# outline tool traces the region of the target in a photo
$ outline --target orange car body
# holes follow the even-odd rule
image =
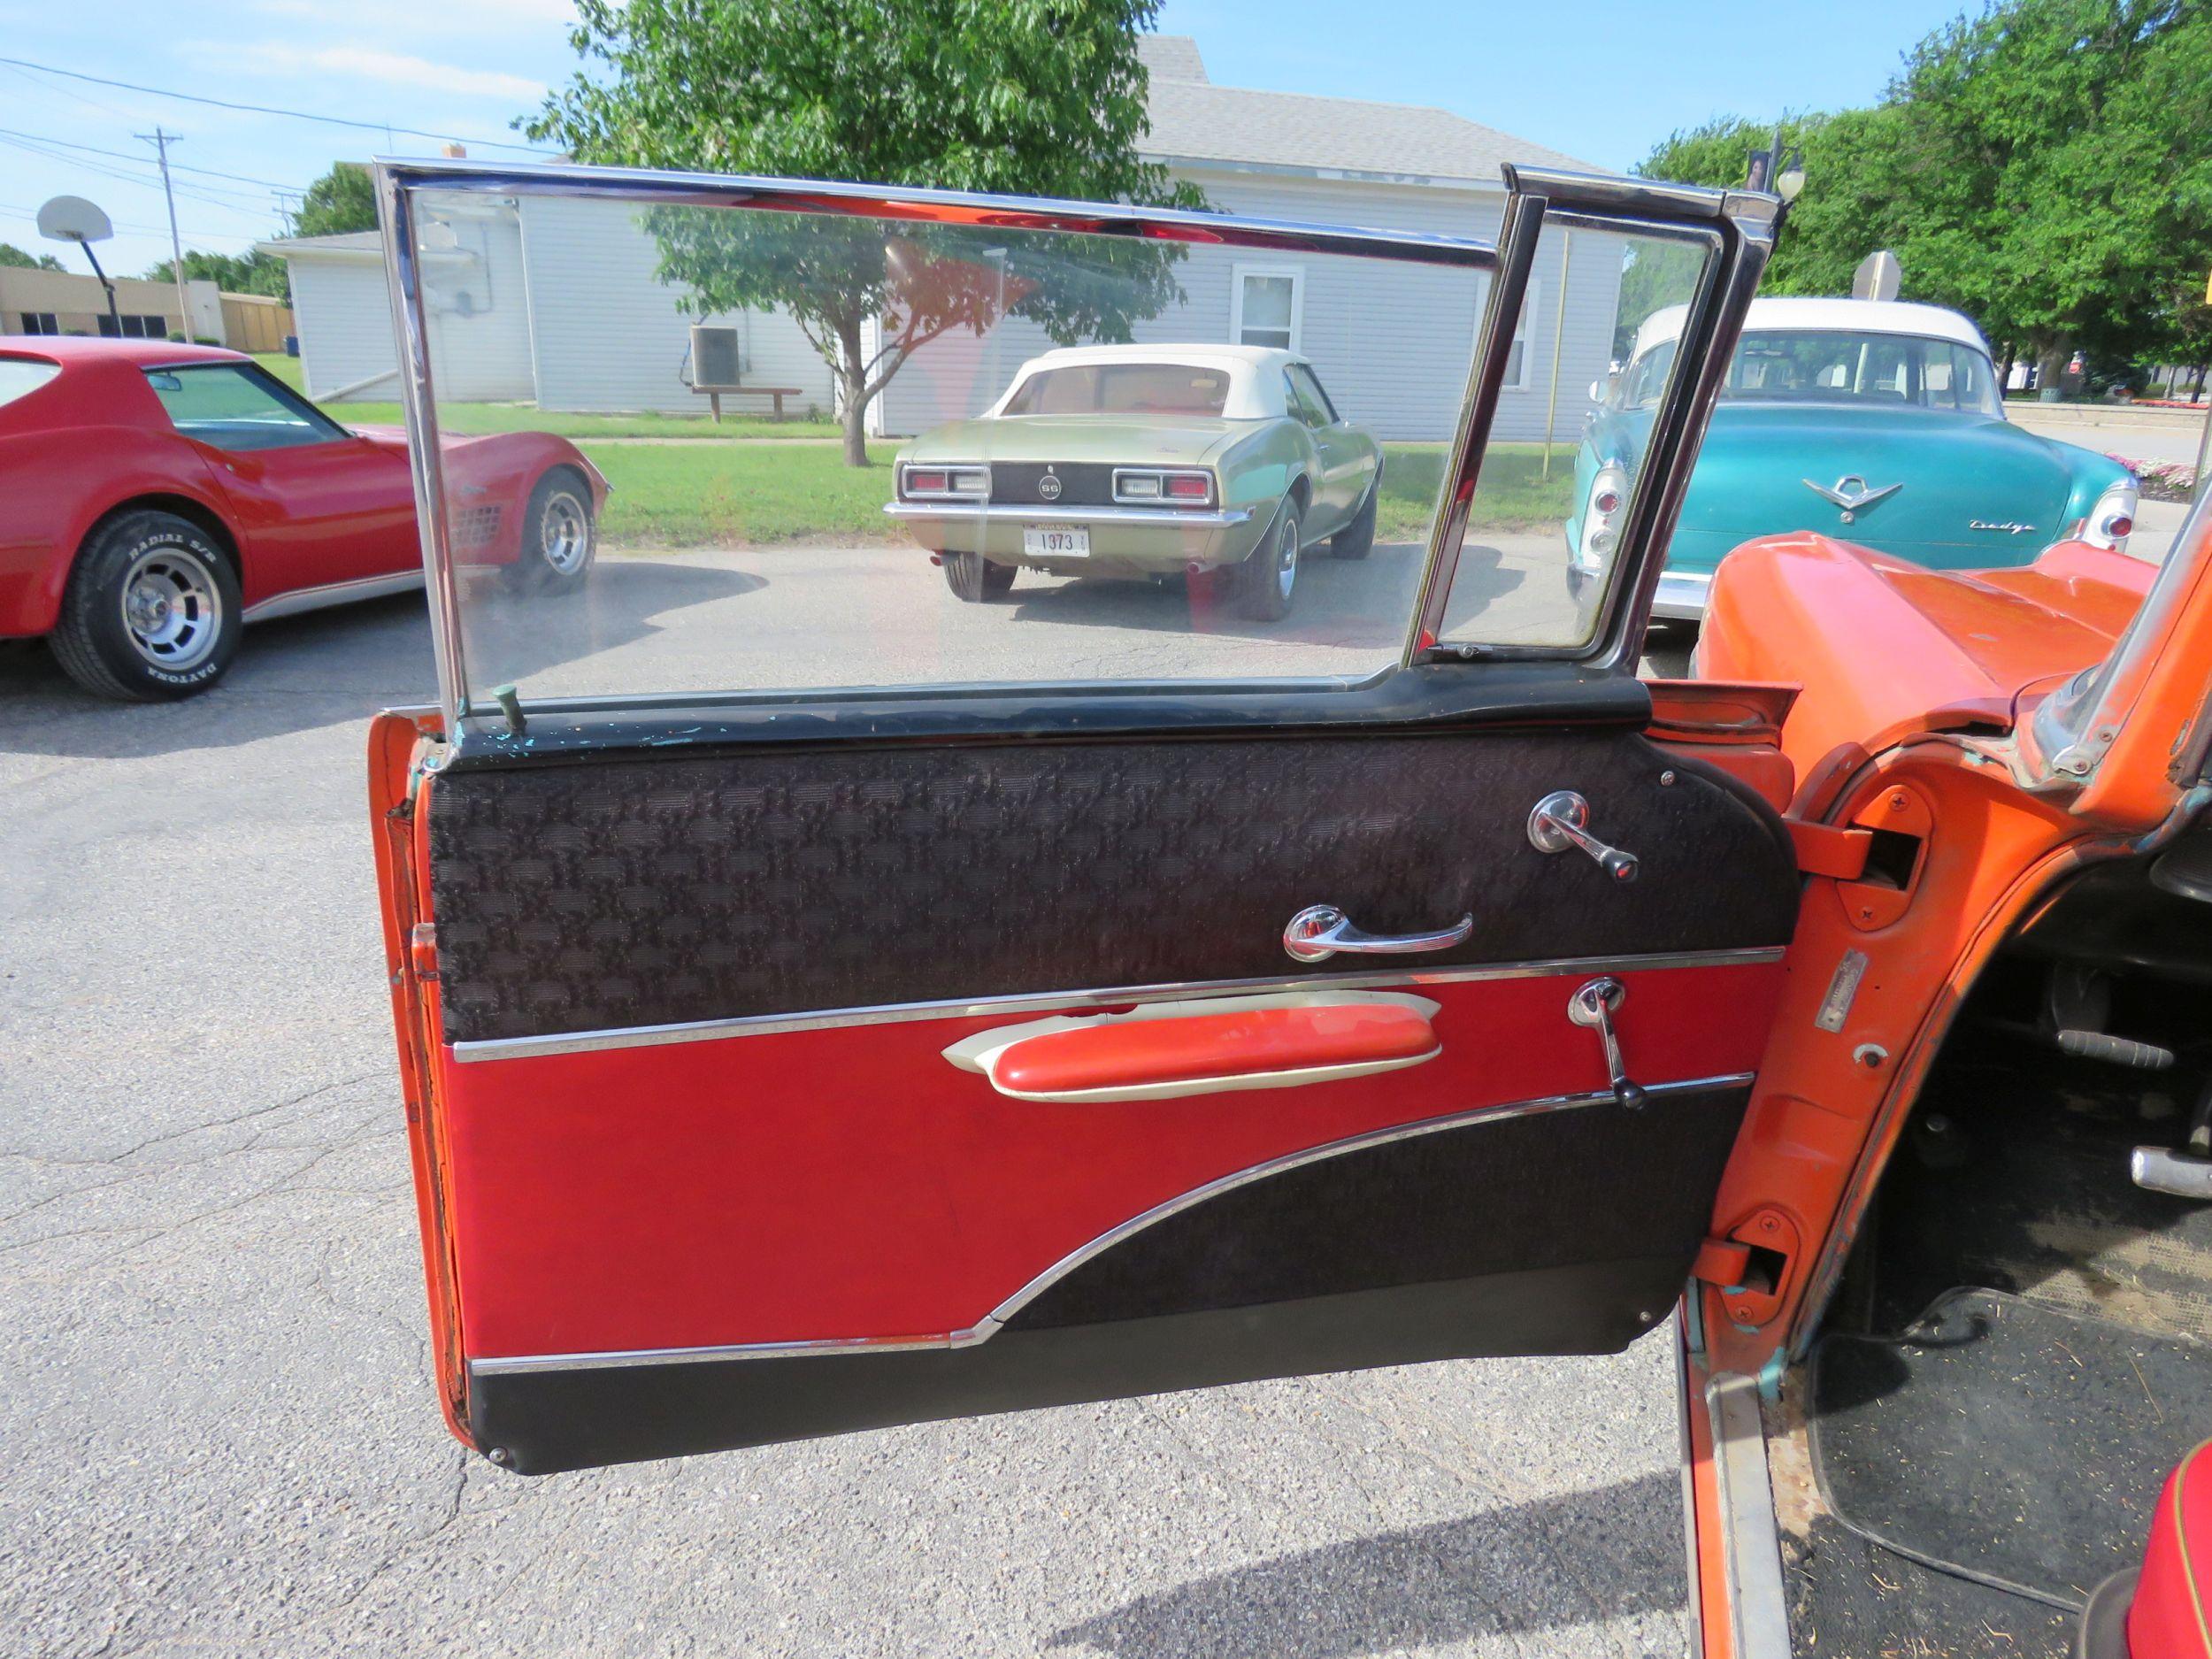
[[[1708,1262],[1693,1288],[1704,1346],[1685,1356],[1699,1601],[1708,1659],[1735,1654],[1721,1466],[1707,1390],[1716,1377],[1758,1378],[1802,1349],[1922,1080],[1966,990],[1993,951],[2078,868],[2133,851],[2185,815],[2203,766],[2205,701],[2212,662],[2212,553],[2200,514],[2150,603],[2156,568],[2124,554],[2062,542],[2025,569],[1939,574],[1809,534],[1765,538],[1732,554],[1717,578],[1696,661],[1709,696],[1729,683],[1798,686],[1778,742],[1793,786],[1791,818],[1808,880],[1785,988],[1746,1125],[1717,1199]],[[2091,757],[2042,753],[2032,718],[2070,680],[2111,657],[2114,665],[2095,710]],[[1753,1246],[1774,1251],[1779,1266],[1757,1286],[1735,1279]],[[1877,855],[1877,832],[1890,832],[1893,856]]]

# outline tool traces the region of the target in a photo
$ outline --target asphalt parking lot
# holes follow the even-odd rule
[[[1310,1655],[1678,1654],[1685,1641],[1676,1430],[1664,1337],[1610,1360],[1460,1363],[1227,1389],[526,1481],[462,1454],[441,1425],[429,1381],[419,1262],[362,796],[364,724],[379,705],[428,699],[432,657],[419,599],[401,598],[262,626],[220,688],[178,706],[114,707],[81,695],[39,650],[0,655],[0,1652],[10,1655],[354,1654]],[[721,684],[737,665],[764,685],[818,641],[823,606],[853,588],[818,549],[703,560],[610,558],[594,603],[539,630],[527,666],[549,689],[592,649],[601,668],[657,641]],[[1025,582],[1004,607],[959,608],[910,553],[880,667],[975,629],[1016,660],[1075,664],[1220,649],[1251,667],[1279,647],[1249,628],[1202,626],[1177,594]],[[1368,653],[1365,593],[1392,568],[1382,548],[1362,576],[1322,565],[1292,623],[1339,634],[1328,649]]]

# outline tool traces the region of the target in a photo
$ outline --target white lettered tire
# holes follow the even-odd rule
[[[150,702],[177,699],[203,691],[220,680],[236,654],[243,623],[238,576],[226,551],[201,526],[176,514],[149,508],[125,511],[95,527],[72,568],[49,647],[65,672],[86,690],[118,700]]]

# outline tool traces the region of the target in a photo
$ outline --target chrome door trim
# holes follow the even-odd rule
[[[1282,992],[1443,984],[1562,976],[1659,972],[1692,967],[1729,967],[1778,962],[1786,949],[1778,946],[1632,956],[1528,960],[1516,963],[1429,968],[1404,965],[1318,976],[1297,974],[1224,980],[1191,981],[865,1006],[526,1036],[462,1041],[449,1045],[454,1062],[471,1064],[885,1024],[1128,1005],[1248,991]]]
[[[423,588],[426,580],[424,570],[412,569],[396,573],[309,587],[284,592],[243,610],[242,622],[252,624],[323,608],[375,598]]]
[[[964,1348],[986,1342],[1043,1292],[1085,1263],[1162,1221],[1230,1191],[1295,1169],[1351,1153],[1478,1123],[1505,1121],[1545,1113],[1615,1104],[1610,1091],[1596,1091],[1487,1106],[1371,1131],[1263,1161],[1179,1194],[1116,1225],[1056,1261],[970,1326],[941,1334],[803,1340],[714,1346],[471,1358],[472,1377],[679,1363]],[[1655,1104],[1673,1097],[1748,1086],[1755,1074],[1741,1072],[1655,1084],[1647,1090]]]
[[[1340,254],[1481,268],[1495,264],[1494,248],[1480,240],[1431,233],[1279,219],[1129,204],[992,195],[916,187],[591,165],[567,162],[528,163],[379,157],[371,161],[372,171],[393,188],[503,196],[592,196],[714,208],[753,208],[832,215],[912,219],[1017,230],[1110,235],[1297,252]]]
[[[1712,1378],[1704,1394],[1710,1421],[1717,1496],[1723,1524],[1722,1540],[1735,1659],[1791,1659],[1790,1634],[1778,1540],[1757,1380],[1740,1373],[1724,1373]]]

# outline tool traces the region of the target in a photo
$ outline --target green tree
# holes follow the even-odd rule
[[[1841,293],[1863,254],[1886,246],[1901,257],[1904,295],[1963,310],[2008,351],[2036,356],[2049,376],[2078,347],[2109,359],[2139,357],[2165,325],[2177,280],[2212,262],[2212,4],[2206,0],[2008,0],[1931,34],[1909,55],[1879,107],[1799,119],[1808,182],[1775,253],[1769,287],[1778,293]],[[1668,140],[1643,165],[1651,174],[1731,183],[1741,177],[1741,153],[1762,127],[1725,119]]]
[[[585,161],[1202,207],[1202,195],[1136,154],[1145,125],[1146,74],[1136,55],[1137,35],[1156,15],[1156,0],[580,0],[572,45],[595,66],[552,94],[524,129]],[[1180,249],[1117,239],[990,238],[989,262],[978,234],[922,226],[891,237],[871,220],[677,209],[648,216],[660,245],[662,280],[684,286],[692,312],[778,306],[795,318],[838,380],[848,463],[865,465],[864,411],[916,349],[952,328],[983,333],[1004,309],[1041,322],[1056,339],[1126,339],[1132,324],[1179,296],[1170,270]]]
[[[291,234],[303,237],[344,234],[376,229],[379,222],[372,179],[364,165],[340,161],[308,187],[293,223]]]
[[[59,271],[65,268],[58,258],[49,254],[34,254],[12,243],[0,242],[0,267],[27,268]]]
[[[288,265],[281,258],[257,250],[236,256],[193,249],[183,257],[184,274],[188,280],[213,280],[223,293],[265,295],[289,302]],[[163,259],[147,271],[146,280],[166,283],[173,280],[173,260]]]

